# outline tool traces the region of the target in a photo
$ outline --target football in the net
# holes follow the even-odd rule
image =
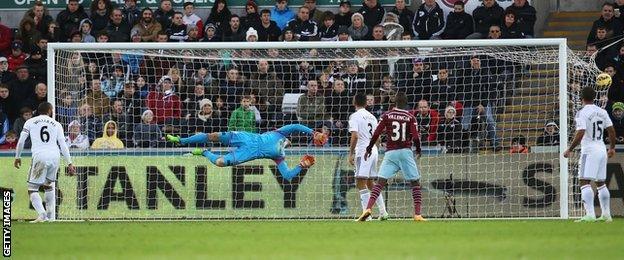
[[[328,141],[329,138],[328,138],[327,134],[326,134],[319,132],[315,132],[313,140],[314,145],[317,146],[321,146],[325,145]]]
[[[610,87],[612,83],[612,79],[610,75],[606,73],[600,73],[596,78],[596,85],[598,90],[602,90]]]

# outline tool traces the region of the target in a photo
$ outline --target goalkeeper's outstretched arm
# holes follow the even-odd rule
[[[314,157],[313,157],[309,155],[305,155],[302,159],[300,163],[293,168],[291,170],[288,166],[284,158],[280,158],[274,159],[275,162],[279,171],[283,178],[290,182],[295,177],[300,173],[302,169],[306,169],[314,164]]]
[[[288,125],[282,126],[282,127],[276,130],[278,132],[285,136],[289,136],[291,134],[295,132],[302,132],[311,135],[315,132],[310,128],[304,125],[300,124],[290,124]]]

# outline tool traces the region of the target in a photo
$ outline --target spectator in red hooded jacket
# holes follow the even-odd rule
[[[418,124],[419,130],[423,144],[427,144],[432,145],[436,141],[439,122],[439,116],[438,112],[434,109],[430,109],[429,102],[423,99],[418,102],[418,110],[414,111],[414,114],[417,120]]]
[[[11,52],[10,49],[11,44],[13,37],[11,30],[11,29],[1,23],[1,16],[0,19],[0,56],[9,56]]]
[[[12,42],[11,47],[11,54],[7,57],[8,63],[8,70],[11,71],[15,71],[16,69],[24,64],[26,58],[26,54],[24,54],[23,49],[23,45],[21,41],[16,40]]]
[[[181,102],[179,97],[175,94],[172,81],[170,77],[164,76],[161,81],[160,92],[156,91],[150,92],[147,97],[147,107],[154,112],[154,121],[159,124],[163,124],[166,119],[175,118],[180,118],[181,114]]]

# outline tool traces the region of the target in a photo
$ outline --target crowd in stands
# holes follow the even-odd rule
[[[181,55],[189,58],[175,59],[153,55],[105,54],[83,55],[74,52],[63,65],[63,74],[69,75],[68,84],[57,83],[57,116],[66,128],[67,141],[73,149],[109,149],[129,147],[163,147],[162,133],[183,134],[230,130],[260,132],[273,129],[285,123],[300,122],[328,133],[332,138],[328,145],[347,145],[347,121],[352,109],[351,98],[356,92],[365,91],[369,96],[368,108],[377,116],[390,108],[395,91],[407,92],[425,144],[443,146],[450,152],[463,152],[472,147],[488,147],[494,150],[501,149],[495,118],[501,99],[501,82],[512,80],[515,66],[483,56],[458,57],[453,60],[425,58],[387,60],[315,61],[270,61],[252,58],[231,62],[220,59],[217,51],[198,61],[191,58],[193,51],[183,51]],[[386,10],[375,0],[366,0],[361,7],[352,7],[349,1],[340,2],[337,13],[317,10],[315,0],[308,0],[296,10],[289,8],[287,0],[277,0],[274,8],[261,10],[254,1],[247,2],[244,15],[240,16],[229,11],[227,0],[216,0],[207,18],[198,16],[192,2],[185,2],[181,10],[174,10],[172,0],[161,0],[158,9],[138,8],[135,0],[127,0],[118,7],[109,0],[96,0],[87,8],[75,0],[69,0],[66,8],[53,19],[42,3],[37,2],[26,12],[15,33],[0,23],[0,144],[14,140],[25,120],[31,117],[38,104],[47,99],[46,45],[50,42],[236,42],[271,41],[326,41],[531,38],[535,36],[536,10],[525,0],[517,0],[505,10],[494,0],[486,0],[470,14],[464,11],[464,1],[457,1],[452,12],[446,17],[435,0],[424,0],[417,10],[410,10],[404,0],[396,0],[395,6]],[[294,113],[287,113],[281,108],[285,93],[300,93]],[[548,122],[542,139],[544,145],[558,145],[557,130]],[[231,55],[240,57],[250,57],[243,49]],[[279,50],[270,50],[268,56],[279,56]],[[367,57],[366,50],[360,50],[361,57]],[[617,57],[624,57],[624,48]]]
[[[602,5],[600,12],[600,17],[594,21],[587,39],[587,56],[595,54],[596,64],[600,70],[610,75],[612,79],[612,84],[608,89],[606,98],[603,97],[600,103],[609,113],[614,124],[616,131],[617,139],[619,143],[624,143],[624,113],[621,112],[624,110],[624,46],[623,42],[624,32],[624,0],[616,0],[612,3],[607,2]]]

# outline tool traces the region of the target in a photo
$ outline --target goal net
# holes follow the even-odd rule
[[[325,43],[121,44],[78,45],[50,43],[49,97],[56,107],[56,118],[71,136],[72,151],[78,175],[71,177],[62,168],[58,184],[59,192],[58,218],[65,219],[309,219],[354,218],[361,212],[359,193],[355,187],[354,168],[348,161],[349,134],[347,120],[354,109],[350,102],[356,92],[368,94],[367,109],[377,116],[393,107],[394,93],[405,92],[409,99],[409,109],[418,119],[424,155],[418,162],[423,190],[423,215],[432,218],[563,218],[580,215],[574,168],[560,157],[571,129],[573,106],[579,87],[591,83],[597,70],[582,59],[568,51],[563,40],[535,39],[510,41],[409,41]],[[225,154],[235,149],[218,143],[190,146],[175,146],[162,141],[165,134],[188,136],[198,132],[243,131],[262,133],[293,123],[301,123],[330,136],[326,144],[317,147],[305,134],[291,135],[286,161],[290,167],[297,165],[304,154],[314,155],[317,163],[290,181],[282,178],[272,159],[255,160],[233,167],[217,167],[204,157],[187,155],[195,147]],[[399,173],[383,192],[391,218],[409,218],[414,215],[410,185]],[[251,106],[242,106],[247,97]]]

